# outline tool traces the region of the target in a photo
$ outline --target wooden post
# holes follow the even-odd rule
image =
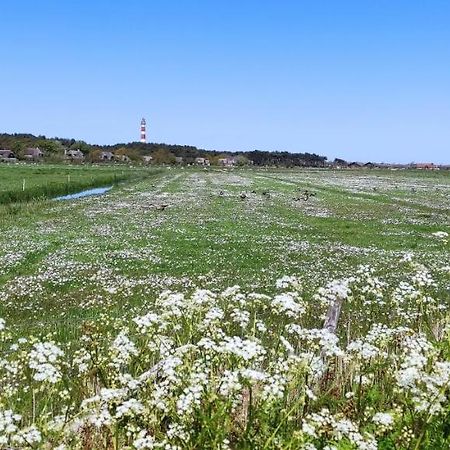
[[[324,323],[323,328],[328,330],[331,333],[335,334],[336,332],[338,322],[340,314],[343,301],[343,297],[337,296],[334,301],[329,307],[326,318]]]
[[[22,191],[25,191],[26,181],[27,180],[23,179],[22,187]]]
[[[336,331],[342,305],[344,298],[340,296],[336,296],[334,302],[330,305],[324,322],[323,329],[328,331],[333,334],[336,334]],[[323,362],[325,362],[325,353],[323,349],[320,356]],[[326,376],[327,371],[325,371]]]

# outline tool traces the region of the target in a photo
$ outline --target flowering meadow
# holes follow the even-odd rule
[[[307,450],[450,449],[450,177],[444,173],[396,171],[254,170],[200,170],[164,169],[150,177],[114,187],[107,195],[67,202],[41,201],[15,214],[0,214],[0,449],[165,449],[303,449]]]

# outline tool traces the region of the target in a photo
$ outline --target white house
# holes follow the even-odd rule
[[[197,165],[201,165],[208,166],[210,165],[210,163],[209,159],[201,157],[197,157],[196,159],[195,157],[195,162]]]

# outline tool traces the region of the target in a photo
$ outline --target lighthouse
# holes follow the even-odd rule
[[[140,142],[142,143],[146,143],[146,122],[145,118],[142,118],[140,126]]]

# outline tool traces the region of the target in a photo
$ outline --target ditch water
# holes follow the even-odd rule
[[[106,187],[94,188],[85,190],[75,193],[67,195],[55,197],[54,200],[72,200],[91,196],[102,195],[112,189],[112,186],[108,186],[110,187]]]

